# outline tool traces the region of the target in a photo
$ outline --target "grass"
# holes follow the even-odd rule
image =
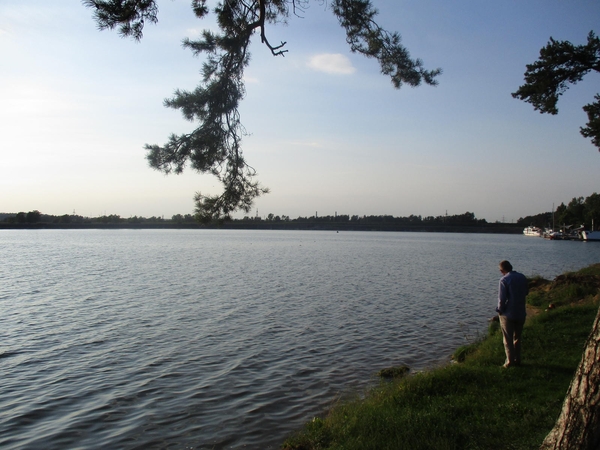
[[[527,302],[540,313],[530,315],[523,332],[523,366],[503,369],[504,351],[497,323],[492,323],[487,336],[472,345],[461,347],[455,352],[454,360],[459,362],[391,381],[383,381],[364,395],[338,403],[322,418],[316,418],[282,444],[284,450],[358,449],[362,450],[477,449],[537,449],[554,424],[573,374],[581,358],[584,345],[597,312],[600,299],[600,263],[577,272],[563,274],[552,282],[538,278],[530,280],[531,292]]]

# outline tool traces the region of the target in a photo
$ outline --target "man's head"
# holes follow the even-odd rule
[[[500,271],[504,274],[511,272],[513,269],[513,268],[509,261],[505,260],[504,260],[499,263],[499,265]]]

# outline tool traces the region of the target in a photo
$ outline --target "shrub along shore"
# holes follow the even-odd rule
[[[336,403],[325,416],[313,419],[303,429],[286,440],[282,447],[286,450],[355,449],[425,450],[464,449],[538,449],[559,415],[566,392],[580,359],[600,303],[600,263],[575,272],[566,273],[551,281],[537,277],[530,280],[530,293],[527,299],[529,312],[523,335],[523,361],[521,366],[506,369],[501,367],[504,361],[504,350],[498,322],[491,322],[487,336],[472,344],[458,349],[453,356],[453,364],[406,376],[402,369],[386,372],[399,375],[391,381],[383,380],[363,395]]]

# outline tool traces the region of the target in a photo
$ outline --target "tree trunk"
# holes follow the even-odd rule
[[[566,396],[561,413],[554,427],[546,437],[539,450],[600,450],[600,308],[599,310],[583,353],[582,359],[577,369]]]

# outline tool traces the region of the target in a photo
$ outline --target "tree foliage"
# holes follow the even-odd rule
[[[587,44],[576,46],[567,41],[557,41],[551,38],[547,45],[540,50],[540,57],[535,63],[526,65],[525,83],[511,96],[532,104],[535,110],[554,115],[558,113],[557,103],[559,98],[568,88],[570,84],[575,84],[583,79],[586,74],[592,71],[600,72],[600,40],[596,35],[591,30],[587,39]],[[596,94],[594,102],[582,107],[588,116],[587,126],[579,128],[581,133],[584,137],[591,138],[593,144],[600,149],[600,95]]]
[[[533,226],[544,229],[545,228],[551,228],[552,222],[552,212],[545,212],[537,214],[523,217],[522,217],[517,220],[517,224],[524,226]]]
[[[297,16],[309,6],[310,0],[224,0],[214,2],[213,11],[220,31],[204,30],[198,40],[184,39],[183,45],[197,55],[205,55],[200,83],[194,91],[177,90],[172,98],[165,100],[165,106],[180,110],[185,118],[198,125],[191,133],[170,136],[164,145],[145,145],[150,166],[165,173],[180,173],[188,166],[199,172],[214,174],[224,186],[220,195],[206,195],[198,192],[195,197],[197,218],[204,222],[216,219],[228,218],[233,211],[240,209],[248,212],[254,199],[269,191],[255,180],[256,171],[246,162],[241,145],[245,130],[242,125],[238,108],[245,94],[243,74],[250,61],[249,47],[253,36],[257,35],[274,56],[285,56],[285,42],[275,45],[268,41],[267,26],[287,21],[290,16]],[[346,32],[346,39],[352,51],[378,60],[383,74],[389,76],[395,89],[405,84],[416,87],[422,83],[434,85],[441,69],[426,70],[421,60],[411,58],[398,33],[386,31],[375,22],[377,11],[370,0],[332,0],[326,3]],[[142,39],[144,24],[157,22],[158,7],[157,0],[83,0],[84,4],[93,10],[95,19],[100,29],[117,29],[121,36]],[[211,13],[207,0],[192,0],[192,9],[199,20]]]
[[[589,229],[593,228],[598,229],[600,226],[600,194],[594,193],[584,199],[584,196],[572,198],[568,204],[561,203],[556,209],[553,217],[551,212],[547,212],[520,218],[516,223],[523,226],[536,226],[540,228],[551,227],[553,221],[557,227],[565,225],[579,226],[583,225]]]
[[[566,206],[563,202],[557,207],[555,215],[556,223],[560,225],[584,225],[589,228],[593,225],[596,228],[600,227],[600,194],[594,193],[584,199],[584,197],[574,197]]]

